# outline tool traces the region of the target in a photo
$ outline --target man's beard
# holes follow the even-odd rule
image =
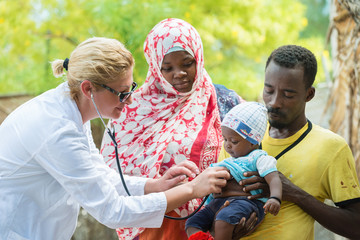
[[[270,126],[278,129],[281,129],[286,127],[286,124],[276,121],[272,121],[270,118],[269,121]]]
[[[286,124],[275,120],[271,120],[269,116],[269,122],[270,126],[278,129],[282,129],[282,128],[286,127]],[[268,107],[267,106],[268,113],[273,113],[278,115],[279,116],[284,118],[285,116],[285,114],[280,111],[279,110],[279,109]]]

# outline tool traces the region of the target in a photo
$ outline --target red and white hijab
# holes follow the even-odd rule
[[[165,19],[156,25],[149,33],[144,44],[144,52],[149,68],[145,83],[133,95],[133,103],[124,108],[120,118],[110,122],[115,128],[122,170],[126,175],[142,176],[150,178],[159,178],[168,168],[185,160],[194,161],[202,171],[212,163],[216,163],[222,144],[219,110],[218,109],[215,89],[209,76],[204,68],[204,59],[202,42],[196,29],[186,22],[178,19]],[[162,61],[166,53],[174,47],[181,47],[195,57],[196,63],[196,75],[192,90],[186,93],[180,93],[164,78],[160,71]],[[113,144],[105,133],[102,145],[101,152],[107,164],[112,168],[117,169]],[[188,215],[198,206],[200,200],[194,200],[175,211],[181,216]],[[120,230],[119,234],[136,236],[140,232],[134,229]]]

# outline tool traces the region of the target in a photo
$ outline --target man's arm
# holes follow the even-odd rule
[[[294,203],[298,205],[301,209],[311,216],[318,222],[323,226],[333,232],[342,236],[352,239],[360,239],[360,230],[359,226],[360,220],[360,198],[358,202],[356,202],[347,204],[346,206],[341,208],[330,206],[318,200],[292,183],[283,174],[279,174],[282,181],[283,187],[283,200],[289,201]]]
[[[283,200],[292,202],[296,204],[305,212],[314,218],[318,222],[326,228],[335,233],[351,239],[360,239],[360,230],[359,226],[360,220],[360,200],[357,202],[347,204],[346,207],[341,207],[341,208],[330,206],[318,200],[294,184],[283,175],[284,174],[279,173],[282,182],[283,194],[282,198]],[[261,196],[259,195],[253,195],[248,198],[254,199],[261,197],[268,197],[268,187],[256,172],[245,172],[244,176],[255,176],[255,177],[242,180],[239,185],[248,185],[242,188],[247,192],[260,188],[264,190],[265,194]]]

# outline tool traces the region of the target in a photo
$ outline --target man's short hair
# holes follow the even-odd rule
[[[271,61],[272,60],[278,65],[282,67],[290,68],[294,68],[301,67],[304,69],[304,77],[305,87],[307,88],[311,87],[314,82],[317,71],[317,62],[315,57],[313,53],[309,50],[303,47],[295,45],[284,45],[274,50],[271,54],[267,60],[265,70]]]

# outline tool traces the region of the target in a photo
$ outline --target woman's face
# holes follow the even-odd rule
[[[195,79],[196,73],[196,63],[195,59],[191,54],[186,51],[176,51],[165,55],[161,67],[161,72],[165,79],[179,92],[185,93],[191,90]]]
[[[94,98],[100,112],[104,118],[110,118],[115,119],[119,118],[122,111],[126,104],[128,105],[132,103],[132,96],[128,97],[124,102],[119,102],[119,96],[101,87],[100,86],[99,90],[94,93]],[[133,70],[132,68],[124,75],[120,76],[113,82],[106,84],[109,87],[119,92],[128,92],[131,90],[133,81]]]

